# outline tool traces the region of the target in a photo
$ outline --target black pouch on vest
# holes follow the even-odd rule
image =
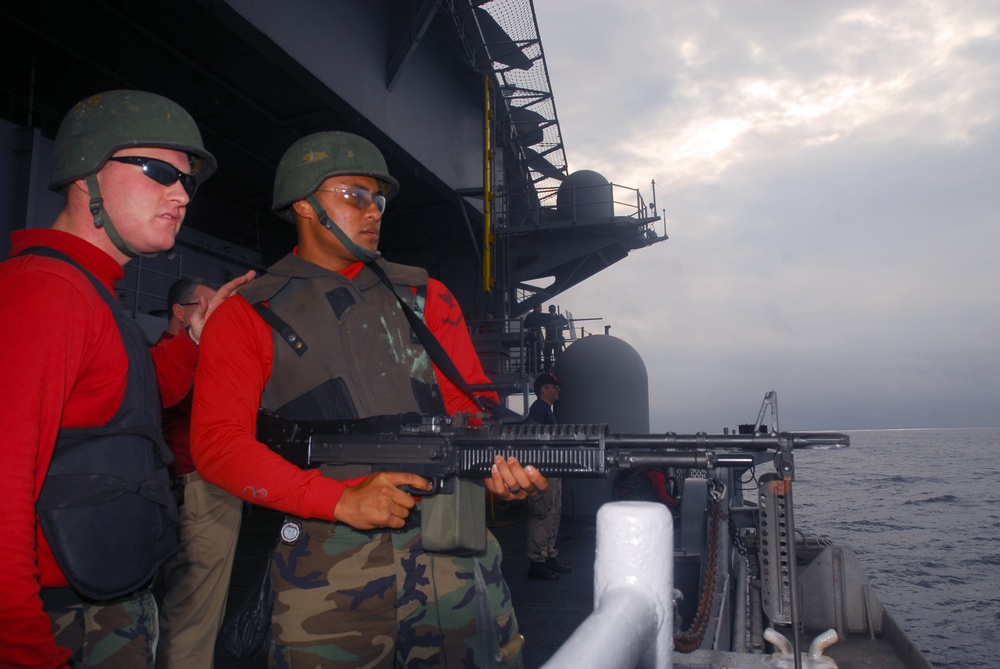
[[[421,498],[420,518],[421,522],[421,540],[424,551],[460,556],[473,556],[482,554],[486,551],[485,490],[480,481],[458,478],[455,482],[454,494],[440,494]]]
[[[159,456],[157,443],[139,434],[93,436],[56,449],[36,506],[44,534],[64,574],[73,588],[83,596],[96,601],[113,599],[138,590],[150,582],[161,565],[178,548],[177,513],[167,469]]]

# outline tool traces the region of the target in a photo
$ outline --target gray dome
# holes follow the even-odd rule
[[[634,348],[622,340],[609,335],[593,335],[576,341],[560,354],[555,364],[554,373],[565,384],[555,411],[559,423],[607,423],[612,432],[649,432],[648,376],[644,362]]]
[[[588,170],[580,170],[569,175],[560,186],[557,193],[556,220],[572,220],[602,218],[613,218],[614,212],[612,186],[601,174]]]

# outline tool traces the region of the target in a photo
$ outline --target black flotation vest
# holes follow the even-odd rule
[[[174,459],[161,434],[161,405],[147,337],[136,322],[125,314],[116,300],[97,279],[69,256],[48,247],[31,247],[18,255],[38,255],[62,260],[76,267],[89,279],[114,316],[128,359],[127,385],[123,401],[110,421],[102,426],[61,429],[46,477],[36,505],[44,535],[73,590],[87,600],[106,601],[120,597],[147,586],[161,565],[178,547],[177,507],[171,492],[167,465]]]

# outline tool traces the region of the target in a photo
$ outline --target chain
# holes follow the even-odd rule
[[[713,495],[711,504],[709,530],[710,536],[707,557],[705,578],[702,586],[698,609],[690,627],[674,637],[675,649],[681,652],[688,653],[692,652],[700,646],[704,638],[710,618],[719,558],[719,524],[722,514],[718,499]]]
[[[744,557],[748,557],[748,555],[756,553],[756,547],[752,547],[748,546],[742,535],[741,536],[734,520],[731,516],[728,519],[730,536],[733,544],[740,556]]]

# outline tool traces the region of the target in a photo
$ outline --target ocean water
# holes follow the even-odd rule
[[[824,534],[855,549],[880,599],[937,669],[995,669],[1000,667],[1000,428],[850,430],[851,448],[834,451],[797,451],[794,496],[796,525],[810,534]]]

